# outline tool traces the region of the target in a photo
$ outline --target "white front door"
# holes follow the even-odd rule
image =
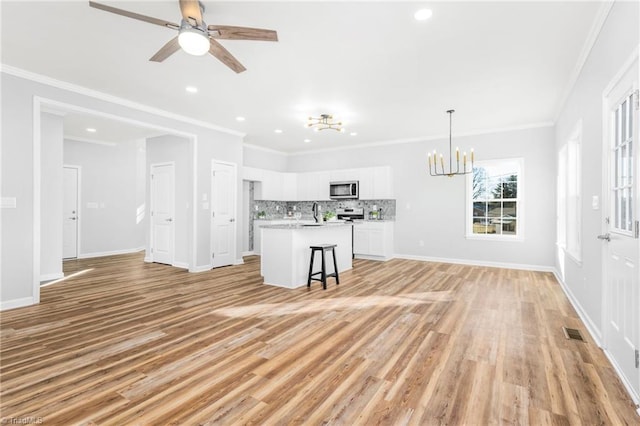
[[[63,169],[63,249],[62,253],[64,259],[77,258],[78,254],[78,230],[79,216],[78,211],[79,205],[78,201],[79,195],[79,167],[69,167],[65,166]]]
[[[217,267],[235,264],[236,242],[236,203],[237,183],[236,179],[237,169],[235,164],[222,162],[213,161],[212,166],[212,179],[211,186],[212,190],[211,203],[211,231],[212,267]]]
[[[159,164],[151,166],[151,258],[153,262],[168,264],[172,264],[174,260],[174,202],[175,196],[174,181],[175,177],[174,164]]]
[[[638,140],[638,112],[637,88],[638,60],[613,88],[607,97],[608,135],[606,139],[608,155],[608,159],[609,188],[607,192],[609,212],[607,216],[605,234],[598,237],[606,243],[603,269],[605,274],[605,345],[627,384],[636,394],[640,396],[640,371],[638,367],[638,350],[640,346],[640,255],[638,233],[638,215],[640,211],[638,200]]]

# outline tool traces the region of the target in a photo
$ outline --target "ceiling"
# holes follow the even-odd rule
[[[1,1],[2,63],[246,134],[245,143],[289,153],[302,152],[381,142],[425,139],[448,134],[448,108],[457,110],[453,117],[453,135],[552,123],[572,83],[603,5],[596,1],[494,2],[423,2],[379,1],[287,2],[204,1],[206,23],[276,29],[279,42],[224,40],[220,41],[248,70],[238,75],[211,56],[195,57],[179,51],[162,63],[148,62],[149,58],[175,34],[172,30],[90,8],[87,1]],[[181,15],[176,1],[99,1],[111,6],[178,23]],[[304,127],[307,117],[330,113],[345,122],[346,134],[330,131],[314,132]],[[416,21],[413,16],[418,9],[427,7],[434,12],[430,20]],[[197,86],[199,93],[187,93],[186,86]]]

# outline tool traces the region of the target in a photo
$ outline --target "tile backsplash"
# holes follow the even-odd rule
[[[267,219],[280,219],[287,215],[288,211],[301,211],[303,219],[313,219],[312,210],[313,201],[274,201],[254,200],[252,203],[252,209],[253,217],[256,218],[259,212],[265,212]],[[374,205],[378,211],[381,211],[385,219],[391,220],[395,219],[396,211],[396,201],[391,198],[386,200],[354,200],[332,201],[319,201],[317,202],[320,207],[320,212],[332,211],[335,212],[337,208],[364,208],[365,219],[368,216],[369,212],[374,210]]]

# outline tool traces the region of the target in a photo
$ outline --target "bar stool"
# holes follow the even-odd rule
[[[327,289],[326,283],[328,277],[335,277],[336,281],[336,284],[339,284],[339,279],[335,251],[336,244],[321,244],[310,246],[311,251],[311,255],[307,287],[311,287],[311,280],[321,281],[323,285],[323,289]],[[329,251],[332,253],[334,268],[334,273],[327,274],[325,259],[325,252]],[[313,272],[314,257],[316,251],[320,251],[322,258],[322,267],[321,271]],[[321,278],[315,278],[316,275],[321,275]]]

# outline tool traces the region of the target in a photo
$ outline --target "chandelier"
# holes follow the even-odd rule
[[[306,127],[311,128],[313,127],[314,131],[318,131],[322,130],[329,129],[335,130],[340,132],[344,132],[346,130],[342,126],[342,122],[332,122],[333,116],[329,114],[321,114],[320,117],[309,117],[307,122]]]
[[[473,172],[474,152],[472,148],[470,151],[470,168],[467,170],[467,153],[463,151],[463,167],[460,171],[460,152],[458,147],[456,147],[456,167],[454,172],[453,166],[452,143],[451,139],[452,115],[456,110],[448,110],[450,122],[449,143],[449,159],[448,161],[449,165],[448,172],[445,168],[445,162],[442,154],[439,155],[440,171],[438,167],[438,158],[436,150],[428,154],[429,172],[431,176],[446,176],[451,177],[455,175],[464,175]]]

